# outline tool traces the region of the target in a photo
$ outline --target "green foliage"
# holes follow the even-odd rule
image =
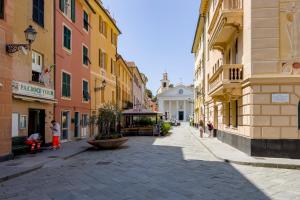
[[[171,124],[168,122],[163,122],[161,128],[161,132],[163,136],[167,135],[169,132],[171,128]]]
[[[116,127],[118,122],[119,122],[121,114],[118,110],[118,109],[113,106],[109,104],[107,104],[102,107],[102,108],[99,109],[99,113],[97,122],[98,128],[98,135],[94,138],[97,139],[108,139],[117,138],[119,137],[118,134],[114,134],[116,131]]]
[[[138,120],[136,120],[136,124],[144,126],[151,126],[155,124],[154,120],[153,122],[151,118],[143,117],[142,117]]]
[[[151,90],[147,89],[146,88],[145,93],[151,100],[153,98],[153,94]]]

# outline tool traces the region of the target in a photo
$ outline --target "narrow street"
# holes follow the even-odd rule
[[[293,170],[275,169],[233,165],[221,162],[215,159],[190,132],[190,127],[184,123],[181,127],[177,127],[172,130],[172,135],[163,138],[145,137],[134,137],[130,138],[128,145],[119,150],[109,151],[88,151],[67,160],[56,160],[49,163],[44,167],[36,171],[0,184],[0,199],[28,199],[32,200],[37,199],[69,199],[76,200],[93,199],[97,200],[104,199],[113,199],[124,200],[135,199],[140,200],[147,199],[151,200],[168,199],[173,200],[178,199],[182,200],[217,199],[241,199],[245,200],[274,199],[300,199],[300,170]]]

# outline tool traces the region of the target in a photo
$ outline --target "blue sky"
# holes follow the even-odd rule
[[[198,0],[102,0],[106,8],[108,8],[112,15],[117,21],[118,26],[121,30],[122,34],[119,38],[118,51],[126,60],[135,62],[138,66],[141,72],[145,73],[149,80],[147,87],[155,93],[160,85],[160,81],[164,72],[168,71],[170,81],[175,84],[181,82],[185,84],[192,84],[193,80],[193,68],[194,58],[191,52],[192,43],[196,26],[200,1]]]

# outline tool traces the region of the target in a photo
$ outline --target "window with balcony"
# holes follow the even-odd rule
[[[0,19],[4,19],[4,0],[0,0]]]
[[[68,49],[66,50],[71,50],[71,45],[72,33],[70,29],[65,26],[63,28],[64,33],[63,31],[64,35],[63,33],[63,44],[64,48]]]
[[[63,12],[65,16],[66,16],[74,22],[75,22],[75,9],[76,11],[75,4],[75,0],[59,0],[59,7],[61,11],[62,12]]]
[[[63,72],[62,75],[62,97],[70,98],[71,96],[71,75],[67,73]]]
[[[83,96],[83,100],[84,102],[88,102],[90,98],[89,93],[89,89],[88,82],[89,81],[83,80],[82,85]]]
[[[34,51],[32,51],[32,81],[37,82],[41,82],[40,77],[42,72],[43,64],[43,56],[40,54]]]
[[[33,21],[34,21],[42,27],[44,27],[44,0],[33,0],[33,11],[32,15]]]
[[[83,12],[83,26],[86,31],[90,30],[89,29],[89,18],[88,14],[84,11]]]

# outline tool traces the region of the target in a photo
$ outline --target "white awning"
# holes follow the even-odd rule
[[[57,100],[56,99],[50,100],[52,99],[43,99],[31,97],[24,96],[18,95],[14,95],[12,96],[16,99],[25,100],[23,101],[37,102],[49,104],[56,104],[57,102]]]

